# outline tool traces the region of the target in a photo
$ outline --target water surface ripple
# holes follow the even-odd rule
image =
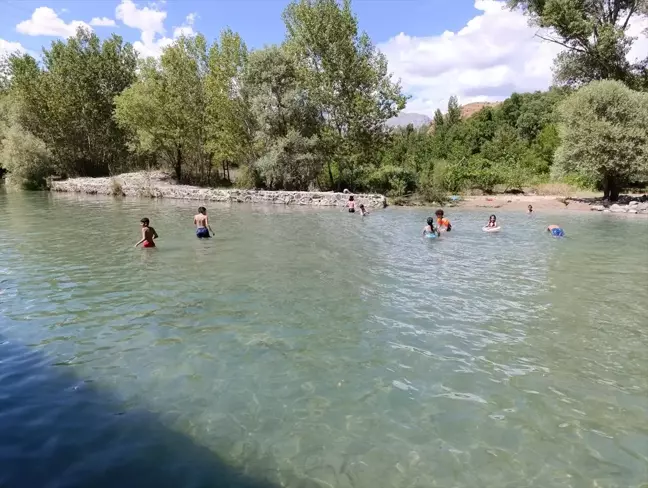
[[[0,432],[0,486],[131,486],[142,466],[158,466],[158,478],[140,477],[136,486],[357,487],[643,487],[648,479],[648,333],[648,220],[584,214],[536,215],[501,213],[502,233],[489,235],[479,231],[489,212],[451,211],[455,231],[434,242],[418,237],[429,210],[396,208],[375,212],[365,220],[337,210],[215,205],[208,207],[218,237],[206,242],[194,239],[191,221],[196,203],[38,194],[0,193]],[[158,250],[132,249],[145,215],[161,236]],[[569,238],[555,241],[542,230],[549,223],[562,223]]]

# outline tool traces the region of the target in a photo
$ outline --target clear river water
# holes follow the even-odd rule
[[[648,219],[574,213],[554,215],[500,212],[501,234],[481,232],[490,212],[448,209],[454,232],[434,241],[418,236],[430,209],[387,208],[364,219],[337,210],[273,206],[207,205],[217,238],[197,241],[191,221],[198,202],[121,199],[40,193],[0,193],[0,487],[76,487],[363,488],[648,487]],[[141,217],[149,217],[160,236],[157,249],[134,249]],[[552,222],[563,225],[568,238],[554,240],[543,229]]]

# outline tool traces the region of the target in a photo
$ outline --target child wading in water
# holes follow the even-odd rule
[[[440,237],[440,233],[439,229],[435,226],[434,222],[434,218],[428,216],[427,220],[427,224],[423,229],[423,236],[424,236],[432,234],[438,236],[436,237]]]
[[[489,216],[489,221],[486,226],[488,228],[493,228],[498,227],[497,220],[496,222],[496,217],[494,214]]]
[[[354,196],[350,196],[348,202],[347,201],[348,212],[350,213],[354,213],[355,211],[355,205]]]
[[[452,226],[449,220],[445,218],[444,217],[444,212],[441,208],[435,212],[435,213],[437,220],[437,226],[439,230],[444,230],[448,232],[452,231]]]
[[[194,216],[194,223],[196,226],[196,236],[199,238],[210,238],[210,232],[214,234],[213,230],[209,224],[206,207],[201,207],[197,208],[199,213]]]
[[[528,205],[527,213],[529,214],[529,215],[533,213],[533,209],[532,205]]]
[[[369,214],[369,213],[365,208],[364,204],[361,204],[359,205],[360,215],[364,217],[364,216]]]
[[[140,222],[142,227],[142,239],[135,244],[135,247],[142,243],[142,247],[147,248],[156,247],[154,241],[155,238],[158,238],[158,234],[156,232],[154,228],[149,225],[150,222],[148,218],[142,218]]]

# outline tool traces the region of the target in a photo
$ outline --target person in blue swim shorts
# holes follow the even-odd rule
[[[204,207],[199,207],[198,211],[199,213],[194,216],[194,223],[196,226],[196,236],[199,238],[210,238],[210,231],[212,234],[214,233],[212,229],[209,224],[206,208]]]
[[[547,227],[547,231],[551,233],[553,237],[563,237],[566,235],[565,234],[562,228],[561,228],[557,225],[550,225]]]

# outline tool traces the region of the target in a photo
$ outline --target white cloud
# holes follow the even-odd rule
[[[193,29],[193,25],[197,16],[194,12],[187,15],[184,23],[180,26],[175,27],[173,35],[175,39],[181,36],[189,37],[195,35],[195,31]]]
[[[502,0],[475,0],[475,8],[481,12],[457,32],[445,32],[440,35],[428,37],[412,37],[402,33],[378,46],[388,59],[390,69],[396,77],[401,79],[405,91],[413,96],[405,110],[429,115],[437,108],[445,109],[449,96],[457,95],[462,104],[478,101],[494,101],[504,99],[514,91],[522,92],[547,89],[551,84],[553,61],[562,48],[558,45],[542,41],[535,36],[537,29],[528,26],[528,19],[519,12],[509,11]],[[648,39],[641,37],[635,44],[628,57],[632,60],[648,54]],[[647,19],[637,19],[628,31],[637,37],[648,25]]]
[[[34,10],[30,19],[21,22],[16,26],[16,30],[20,33],[33,36],[54,36],[67,37],[74,36],[78,28],[81,27],[91,30],[91,28],[86,22],[74,20],[68,23],[61,19],[55,11],[48,7],[39,7]]]
[[[167,16],[167,12],[161,9],[163,2],[142,7],[130,0],[122,0],[116,9],[116,18],[121,21],[127,26],[141,31],[141,40],[132,44],[141,57],[159,57],[165,47],[169,46],[181,35],[190,36],[195,34],[192,26],[197,14],[189,14],[183,25],[175,27],[171,38],[165,36],[164,22]]]
[[[90,25],[94,26],[103,27],[108,27],[115,26],[116,24],[114,20],[106,17],[95,17],[90,21]]]
[[[13,42],[2,39],[0,39],[0,59],[2,59],[6,56],[16,53],[28,53],[27,49],[22,46],[19,42]]]
[[[526,91],[543,89],[549,86],[552,76],[551,69],[555,55],[559,52],[558,46],[542,42],[534,36],[535,30],[529,27],[527,18],[517,12],[513,12],[505,8],[504,2],[493,0],[475,0],[475,8],[481,12],[456,33],[447,31],[440,35],[428,37],[411,37],[402,33],[379,46],[389,60],[389,67],[397,78],[401,78],[405,91],[412,95],[406,111],[430,114],[436,109],[446,107],[449,96],[457,95],[462,104],[478,101],[492,101],[502,99],[514,91]]]

